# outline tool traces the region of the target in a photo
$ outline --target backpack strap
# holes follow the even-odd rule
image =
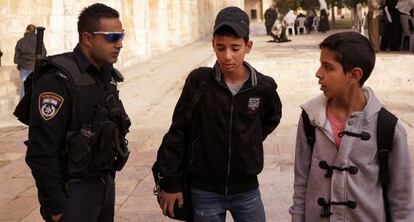
[[[213,73],[213,69],[209,67],[201,67],[195,70],[194,70],[197,80],[198,78],[198,83],[197,90],[193,97],[191,101],[190,106],[185,115],[188,120],[191,120],[195,109],[198,104],[199,100],[203,94],[207,91],[208,87],[208,81],[211,77]]]
[[[304,128],[306,137],[309,145],[310,145],[311,149],[311,153],[312,153],[314,144],[315,144],[316,139],[315,136],[315,128],[311,123],[309,117],[305,111],[303,109],[301,114]]]
[[[66,53],[50,57],[50,61],[52,65],[53,65],[63,72],[64,72],[64,74],[68,75],[73,84],[79,86],[86,86],[95,84],[95,80],[88,74],[84,73],[81,72],[77,64],[74,59],[70,58],[74,54],[71,52],[67,53]]]
[[[389,176],[389,172],[388,161],[389,153],[392,149],[394,133],[395,133],[395,128],[398,118],[390,112],[384,108],[380,109],[378,117],[377,130],[377,145],[378,151],[379,173],[382,186],[384,203],[384,207],[385,209],[387,222],[391,222],[391,217],[388,200],[387,193],[388,185],[390,181]]]
[[[190,74],[194,73],[196,79],[197,85],[197,90],[192,97],[189,108],[186,110],[184,115],[187,121],[187,122],[191,122],[194,112],[202,95],[208,90],[209,81],[214,71],[212,68],[206,67],[201,67],[196,69]],[[153,190],[154,195],[158,195],[161,189],[161,182],[164,177],[162,174],[160,164],[160,154],[162,151],[163,144],[165,143],[165,135],[157,153],[156,161],[154,163],[152,167],[152,171],[155,183]],[[185,155],[189,156],[191,155],[189,151],[186,146],[186,153]],[[188,174],[185,176],[188,177]]]
[[[313,150],[314,145],[316,140],[315,132],[315,128],[311,123],[308,115],[303,109],[301,114],[304,128],[306,139],[307,137],[307,141],[310,147],[311,156],[312,156]],[[311,160],[309,163],[309,170],[311,166]]]

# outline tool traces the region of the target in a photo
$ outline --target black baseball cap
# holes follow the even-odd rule
[[[249,25],[250,23],[249,18],[246,12],[237,7],[231,6],[233,7],[227,7],[221,10],[217,15],[215,22],[214,29],[214,33],[220,28],[224,26],[228,26],[234,30],[237,34],[238,36],[242,38],[250,36],[249,35]]]

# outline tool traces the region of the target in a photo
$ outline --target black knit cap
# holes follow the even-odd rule
[[[237,7],[229,7],[222,9],[217,15],[215,22],[214,29],[214,33],[220,28],[224,26],[228,26],[234,30],[237,34],[238,36],[242,38],[250,36],[249,35],[249,25],[250,23],[249,18],[246,12]]]

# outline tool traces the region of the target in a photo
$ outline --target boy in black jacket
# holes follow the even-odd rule
[[[231,213],[235,221],[265,221],[265,214],[258,187],[258,181],[257,176],[263,168],[263,142],[268,134],[272,132],[280,122],[281,114],[281,102],[276,91],[277,85],[273,79],[258,72],[244,60],[245,55],[251,51],[253,43],[249,39],[249,19],[246,13],[237,7],[227,7],[219,12],[216,18],[212,43],[217,59],[216,63],[212,69],[196,69],[188,76],[181,95],[177,103],[173,116],[173,122],[160,147],[157,159],[163,179],[159,196],[160,206],[164,214],[174,217],[173,206],[177,202],[179,207],[183,205],[182,186],[181,182],[184,174],[189,174],[190,182],[194,221],[224,221],[227,209]],[[195,107],[191,105],[193,97],[199,89],[201,82],[207,82],[207,89],[202,94]],[[194,108],[192,118],[187,118],[187,111]]]

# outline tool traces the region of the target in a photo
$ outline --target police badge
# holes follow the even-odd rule
[[[44,120],[49,120],[55,116],[58,112],[62,105],[64,100],[61,96],[55,93],[51,92],[44,92],[39,95],[39,96],[38,106],[39,112]]]
[[[260,98],[258,97],[250,97],[248,101],[248,105],[247,109],[248,108],[247,112],[250,114],[252,114],[256,113],[260,105]]]

